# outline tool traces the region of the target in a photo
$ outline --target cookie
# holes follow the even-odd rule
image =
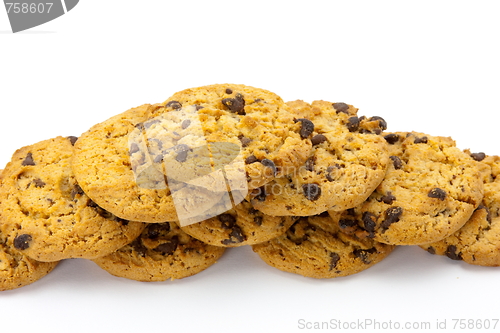
[[[472,156],[479,161],[485,166],[486,171],[483,176],[484,186],[484,197],[479,207],[475,210],[473,214],[466,224],[452,235],[441,240],[430,244],[421,245],[422,248],[433,254],[444,255],[451,259],[463,261],[470,264],[484,266],[500,266],[500,177],[500,156],[485,156],[484,153],[472,154]]]
[[[376,241],[394,245],[417,245],[429,243],[442,239],[452,234],[466,223],[483,198],[483,187],[478,162],[456,147],[452,138],[433,136],[417,132],[405,133],[385,133],[385,138],[389,144],[390,164],[384,179],[366,201],[354,208],[353,213],[358,223],[357,227],[371,235]]]
[[[99,266],[114,276],[145,282],[180,279],[194,275],[213,265],[224,254],[225,248],[208,245],[191,237],[184,232],[173,222],[149,224],[138,238],[110,255],[92,260]]]
[[[15,248],[14,244],[15,236],[12,235],[17,231],[0,222],[0,291],[10,290],[22,287],[30,284],[40,279],[48,274],[57,266],[58,262],[43,262],[37,261],[28,257]],[[2,180],[2,170],[0,170],[0,183]]]
[[[295,222],[296,218],[291,216],[281,217],[267,215],[253,208],[250,202],[245,200],[231,208],[224,213],[201,222],[188,225],[181,228],[186,233],[208,244],[217,246],[232,247],[257,244],[269,240],[282,234]]]
[[[0,224],[7,229],[15,230],[10,234],[14,247],[24,255],[39,261],[49,262],[69,258],[96,258],[110,253],[130,242],[141,233],[145,225],[138,222],[130,222],[116,217],[95,204],[82,190],[76,181],[70,165],[70,160],[73,154],[75,137],[55,137],[17,150],[3,172],[3,178],[0,188]]]
[[[267,214],[278,216],[306,216],[315,215],[330,210],[342,211],[361,204],[383,179],[389,162],[387,143],[380,134],[388,126],[381,117],[358,117],[356,108],[351,105],[321,101],[315,101],[310,104],[299,100],[288,103],[297,121],[310,127],[310,134],[313,147],[308,159],[299,168],[289,168],[291,172],[283,177],[275,179],[261,188],[251,193],[253,207]]]
[[[348,235],[341,232],[339,227],[338,220],[340,213],[335,217],[329,216],[327,212],[320,215],[299,218],[284,234],[267,242],[252,246],[254,251],[259,255],[261,259],[269,265],[283,271],[319,279],[326,278],[332,278],[351,275],[363,271],[384,259],[393,250],[395,246],[379,243],[369,238],[359,238],[353,235]]]

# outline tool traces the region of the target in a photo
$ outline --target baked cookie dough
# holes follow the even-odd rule
[[[73,154],[75,137],[57,137],[18,149],[2,173],[3,178],[0,187],[0,225],[10,231],[9,236],[14,248],[23,254],[36,260],[49,262],[69,258],[94,258],[109,254],[136,238],[142,231],[145,225],[137,222],[131,222],[118,218],[101,208],[86,196],[76,181],[70,166],[70,160]]]
[[[282,217],[267,215],[253,208],[251,204],[245,200],[221,214],[201,222],[182,227],[181,229],[190,235],[208,244],[227,247],[234,247],[257,244],[269,240],[282,234],[298,219],[290,216]]]
[[[104,257],[92,260],[99,266],[114,276],[145,282],[173,280],[192,276],[204,270],[214,264],[224,254],[225,248],[208,245],[191,237],[184,232],[173,222],[149,224],[137,239],[113,253]]]
[[[385,133],[385,137],[389,144],[390,164],[384,179],[366,201],[354,208],[354,215],[357,216],[358,226],[373,236],[375,241],[395,245],[420,245],[440,240],[452,234],[464,225],[480,203],[483,196],[483,184],[478,163],[457,147],[451,138],[435,136],[414,132]]]
[[[289,228],[285,234],[266,242],[252,246],[254,251],[259,255],[261,259],[269,265],[283,271],[319,279],[326,278],[332,278],[350,275],[363,271],[384,259],[393,250],[395,246],[379,243],[369,238],[346,234],[340,231],[339,222],[340,213],[332,214],[325,213],[316,216],[302,217]]]
[[[481,203],[466,224],[452,235],[441,240],[430,244],[421,245],[422,248],[433,254],[444,255],[453,260],[462,260],[467,263],[475,265],[486,266],[500,266],[500,177],[500,156],[487,156],[483,153],[470,154],[482,164],[485,166],[487,171],[483,174],[484,188],[484,197]]]
[[[298,100],[288,103],[297,121],[307,128],[313,145],[312,151],[305,163],[297,168],[290,167],[287,175],[276,179],[251,193],[253,207],[269,215],[282,216],[311,216],[330,210],[341,211],[361,204],[380,183],[385,175],[389,160],[386,141],[380,134],[388,126],[381,117],[357,117],[357,109],[344,103],[333,103],[325,101],[315,101],[310,104]]]

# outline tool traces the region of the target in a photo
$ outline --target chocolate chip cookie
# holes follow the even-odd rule
[[[395,246],[379,243],[367,237],[359,238],[354,235],[343,234],[340,230],[338,222],[339,212],[334,218],[326,213],[314,216],[302,217],[297,221],[282,235],[269,241],[252,246],[254,251],[268,264],[283,271],[314,278],[332,278],[350,275],[363,271],[384,259],[393,250]]]
[[[208,245],[191,237],[184,232],[173,222],[149,224],[137,239],[113,253],[104,257],[92,260],[97,264],[112,275],[129,279],[148,282],[179,279],[194,275],[213,265],[224,254],[225,248]]]
[[[205,243],[217,246],[233,247],[256,244],[269,240],[282,234],[294,223],[297,218],[289,216],[283,217],[273,216],[267,215],[253,208],[250,202],[245,200],[221,214],[201,222],[188,225],[181,228],[183,231]]]
[[[418,245],[433,242],[447,237],[463,226],[480,203],[483,196],[483,184],[478,163],[467,154],[455,146],[455,142],[451,138],[434,136],[416,132],[385,133],[385,138],[388,142],[391,162],[384,179],[366,201],[354,208],[353,214],[357,217],[358,227],[373,236],[376,241],[396,245]]]
[[[274,180],[251,193],[253,207],[267,214],[279,216],[310,216],[329,210],[341,211],[361,204],[383,179],[389,162],[387,143],[380,134],[388,126],[381,117],[358,117],[356,107],[342,103],[333,103],[325,101],[315,101],[309,104],[299,100],[288,103],[297,123],[301,123],[303,135],[311,138],[313,148],[305,163],[297,168],[289,168],[290,172],[283,177]]]
[[[452,235],[441,240],[430,244],[421,245],[422,248],[433,254],[444,255],[453,260],[462,260],[470,264],[484,266],[500,266],[500,177],[500,156],[487,156],[483,153],[470,154],[484,166],[487,171],[483,173],[484,189],[484,197],[481,203],[466,224]]]
[[[138,222],[130,222],[119,218],[106,211],[93,202],[82,190],[76,181],[71,169],[70,162],[74,149],[75,137],[55,137],[17,150],[3,172],[3,179],[0,185],[0,224],[9,230],[12,244],[20,253],[39,261],[56,261],[67,258],[95,258],[111,253],[136,238],[146,225]]]

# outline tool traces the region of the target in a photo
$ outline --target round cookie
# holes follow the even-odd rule
[[[213,265],[224,254],[225,248],[208,245],[187,235],[173,222],[149,224],[136,240],[111,254],[94,260],[93,261],[106,271],[115,276],[144,282],[174,280],[194,275]]]
[[[2,227],[12,231],[10,235],[14,247],[23,254],[36,260],[49,262],[69,258],[94,258],[109,254],[136,238],[142,231],[145,224],[137,222],[130,222],[119,218],[102,209],[86,196],[77,183],[71,169],[70,160],[73,154],[75,137],[55,137],[17,150],[3,172],[3,179],[0,185],[0,223]]]
[[[263,242],[269,240],[282,234],[294,223],[297,218],[289,216],[285,217],[280,217],[267,215],[253,208],[249,201],[244,200],[224,213],[201,222],[181,227],[183,231],[207,244],[226,247],[236,247],[246,245],[251,245]]]
[[[484,266],[500,266],[500,176],[500,156],[485,156],[484,153],[472,154],[472,156],[487,168],[483,178],[484,184],[484,197],[480,205],[475,211],[466,224],[452,235],[434,243],[419,246],[433,254],[443,255],[455,260],[462,260],[470,264]]]
[[[354,214],[357,218],[359,228],[370,234],[377,241],[388,244],[399,245],[418,245],[433,242],[447,237],[463,226],[480,203],[483,196],[483,184],[478,163],[467,154],[455,147],[455,143],[451,138],[432,136],[415,132],[408,133],[386,133],[385,137],[389,144],[390,164],[384,179],[366,201],[354,208]]]
[[[383,179],[389,162],[387,143],[380,134],[386,127],[385,121],[379,117],[357,117],[357,109],[344,103],[334,103],[323,101],[315,101],[310,104],[299,100],[288,103],[297,121],[308,125],[313,146],[311,153],[305,163],[298,168],[290,167],[287,176],[275,179],[261,188],[251,193],[253,207],[269,215],[282,216],[311,216],[330,210],[341,211],[361,204]]]
[[[289,228],[285,234],[266,242],[252,246],[254,251],[268,264],[283,271],[314,278],[332,278],[350,275],[363,271],[384,259],[393,250],[395,246],[379,243],[369,238],[359,238],[354,235],[348,235],[341,232],[338,224],[339,212],[334,218],[326,213],[314,216],[302,217]]]
[[[57,266],[58,262],[42,262],[29,258],[14,247],[14,242],[15,236],[12,235],[17,231],[0,222],[0,291],[10,290],[22,287],[30,284],[40,279],[48,274]],[[2,170],[0,170],[0,183],[2,180]]]

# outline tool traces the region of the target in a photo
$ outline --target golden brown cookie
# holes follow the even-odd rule
[[[500,176],[500,156],[487,156],[483,153],[471,154],[477,160],[484,165],[486,171],[483,175],[484,187],[484,197],[480,205],[475,211],[472,216],[463,227],[450,236],[436,242],[429,244],[421,245],[422,248],[433,254],[443,255],[455,260],[462,260],[470,264],[484,266],[500,266]]]
[[[148,282],[179,279],[194,275],[213,265],[224,254],[225,248],[208,245],[187,235],[173,222],[149,224],[140,236],[136,240],[113,253],[104,257],[92,260],[97,264],[112,275],[129,279]]]
[[[289,216],[283,217],[273,216],[267,215],[253,208],[251,204],[246,199],[223,213],[207,220],[185,226],[180,229],[205,243],[217,246],[232,247],[257,244],[269,240],[282,234],[294,223],[297,218]]]
[[[317,216],[301,217],[285,234],[266,242],[252,246],[254,251],[268,264],[283,271],[314,278],[332,278],[350,275],[363,271],[384,259],[393,250],[395,246],[379,243],[369,238],[346,234],[340,231],[338,220],[340,213],[329,215],[325,213]]]
[[[275,179],[263,187],[251,193],[253,207],[269,215],[282,216],[311,216],[330,210],[341,211],[361,204],[383,179],[389,162],[387,143],[380,134],[388,126],[381,117],[357,117],[357,109],[344,103],[334,103],[323,101],[315,101],[309,104],[299,100],[287,103],[296,117],[296,121],[302,123],[304,127],[309,128],[313,149],[304,164],[297,168],[290,167],[287,175]]]
[[[130,222],[116,217],[95,204],[81,189],[75,179],[70,166],[70,160],[73,154],[76,137],[57,137],[18,149],[2,173],[3,179],[0,185],[0,224],[11,231],[10,235],[13,246],[21,253],[39,261],[56,261],[67,258],[95,258],[111,253],[134,239],[141,233],[145,225],[137,222]]]
[[[447,237],[463,226],[480,203],[483,196],[483,187],[478,162],[456,147],[454,141],[450,138],[433,136],[415,132],[408,133],[386,133],[385,137],[389,144],[390,164],[384,179],[364,203],[354,208],[353,213],[358,223],[358,227],[372,235],[376,241],[396,245],[418,245],[433,242]]]

